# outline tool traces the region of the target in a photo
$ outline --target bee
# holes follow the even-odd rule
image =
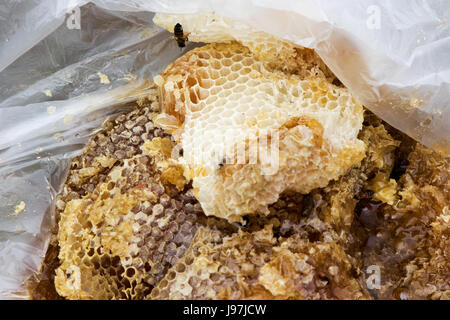
[[[185,47],[185,42],[189,40],[188,39],[187,34],[184,34],[182,26],[180,23],[177,23],[174,27],[174,32],[175,40],[176,40],[179,47],[181,48]]]

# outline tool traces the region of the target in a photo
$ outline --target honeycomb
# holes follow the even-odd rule
[[[268,214],[267,205],[275,202],[284,190],[306,193],[316,188],[326,186],[328,182],[344,174],[352,165],[358,165],[364,155],[366,145],[357,138],[363,119],[363,109],[344,88],[337,87],[322,77],[312,76],[306,79],[294,74],[271,71],[245,47],[237,43],[225,44],[213,44],[190,51],[171,65],[156,81],[161,93],[163,109],[167,115],[162,114],[156,118],[157,123],[168,129],[178,138],[184,153],[180,161],[186,166],[186,176],[193,181],[194,190],[205,214],[225,218],[231,221],[240,221],[242,216],[256,212]]]
[[[188,220],[179,224],[179,232],[164,231],[161,238],[157,238],[161,231],[158,222],[165,218],[172,219],[169,209],[133,234],[137,241],[128,241],[118,233],[114,247],[106,231],[107,226],[101,226],[102,234],[88,224],[75,244],[54,240],[47,253],[40,281],[32,287],[32,296],[36,299],[54,299],[63,297],[69,299],[173,299],[177,298],[246,299],[258,298],[271,299],[355,299],[448,298],[449,287],[448,230],[448,160],[419,145],[415,146],[404,137],[366,111],[364,126],[358,136],[368,146],[366,155],[361,164],[323,188],[316,189],[305,195],[293,192],[283,193],[275,204],[269,205],[269,214],[265,216],[247,216],[243,224],[234,224],[221,220],[204,216],[189,184],[181,192],[174,182],[159,181],[165,190],[159,201],[164,207],[167,197],[184,202],[184,210],[179,211],[175,221]],[[143,114],[151,124],[148,107],[136,106],[136,110],[105,123],[104,129],[96,134],[83,154],[75,158],[63,192],[58,197],[59,213],[73,216],[74,221],[84,221],[80,212],[70,213],[67,205],[82,199],[93,199],[101,185],[108,184],[114,170],[132,169],[127,174],[151,172],[152,177],[161,175],[161,168],[167,168],[162,145],[170,146],[167,135],[149,123],[143,138],[125,158],[117,159],[112,168],[98,169],[96,174],[84,180],[74,178],[82,167],[100,166],[100,162],[93,160],[99,156],[114,157],[115,152],[129,146],[116,141],[112,146],[109,138],[129,130],[123,124],[130,120],[129,127]],[[380,174],[397,181],[397,195],[400,200],[393,206],[375,198],[369,188]],[[367,290],[365,269],[373,263],[382,267],[382,290]],[[134,251],[138,238],[145,241],[129,259],[111,255],[114,250]],[[123,220],[133,224],[137,217],[133,208],[122,214]],[[131,160],[145,156],[150,159],[146,171]],[[59,226],[60,234],[67,234],[71,224],[61,216]],[[399,243],[411,245],[408,252],[396,252],[392,248]],[[174,255],[171,246],[175,237],[184,243]],[[383,242],[374,246],[372,238],[381,233],[385,235]],[[135,183],[123,190],[125,196],[132,197]],[[103,225],[107,225],[107,209],[104,205]],[[60,275],[55,289],[55,268]],[[152,246],[155,242],[164,246],[161,250]],[[434,185],[436,190],[426,187],[423,194],[421,190],[427,185]],[[57,254],[57,245],[67,254]],[[414,246],[411,237],[420,237]],[[90,282],[92,286],[82,286],[84,280]],[[83,251],[78,243],[87,243]],[[418,226],[426,231],[417,234]],[[140,261],[144,262],[144,269],[139,268]],[[162,164],[153,163],[157,157]],[[153,102],[152,110],[156,109],[157,103]]]
[[[401,141],[394,139],[383,124],[370,121],[361,132],[359,137],[368,145],[367,156],[358,168],[354,168],[345,175],[321,189],[317,189],[306,195],[292,194],[283,196],[270,208],[270,214],[265,217],[249,217],[245,229],[225,238],[216,231],[200,228],[185,256],[170,271],[147,298],[154,299],[367,299],[372,298],[393,299],[448,299],[450,270],[449,260],[448,177],[450,172],[448,160],[418,144],[409,151],[401,150],[412,143],[404,135]],[[393,205],[377,199],[369,188],[380,175],[395,176],[395,170],[404,165],[402,158],[407,158],[407,170],[398,179],[398,185],[403,187],[414,171],[414,182],[408,182],[406,189],[397,190],[400,200]],[[382,267],[382,281],[380,290],[368,290],[365,284],[366,276],[364,271],[370,264]],[[393,232],[375,247],[371,239],[387,232]],[[418,195],[425,183],[432,183],[436,188],[425,187],[425,195]],[[429,203],[420,209],[421,202],[413,199],[418,196]],[[403,252],[405,244],[410,245],[409,252]],[[397,250],[393,251],[388,247],[396,245]],[[411,187],[418,194],[412,195]],[[400,149],[403,156],[396,154]]]
[[[127,111],[107,121],[92,137],[83,153],[73,159],[67,179],[56,203],[57,224],[40,274],[29,280],[30,296],[35,299],[450,299],[449,182],[450,160],[411,140],[360,106],[313,52],[207,13],[196,20],[191,17],[155,15],[155,21],[169,29],[179,21],[192,41],[225,42],[194,49],[172,64],[155,82],[147,97],[128,106]],[[240,143],[249,150],[253,139],[259,142],[269,131],[268,142],[279,138],[280,163],[273,174],[265,174],[270,166],[258,155],[256,163],[246,156],[243,164],[232,164]],[[369,288],[367,269],[375,265],[381,268],[380,288]],[[206,156],[197,164],[195,148],[206,149]],[[232,140],[228,148],[220,148],[220,141]]]
[[[233,235],[225,237],[216,231],[200,228],[185,255],[168,272],[147,298],[152,299],[372,299],[365,285],[363,256],[360,251],[364,248],[366,231],[355,213],[355,208],[370,183],[369,176],[393,170],[393,162],[389,161],[399,143],[391,137],[382,125],[365,125],[359,136],[368,146],[367,156],[362,162],[360,167],[351,169],[348,173],[324,188],[314,190],[307,195],[296,193],[284,193],[277,202],[269,207],[270,214],[263,217],[249,216],[246,225]]]
[[[105,130],[100,132],[91,140],[85,153],[73,160],[66,184],[57,201],[59,221],[57,236],[54,240],[59,247],[58,264],[52,259],[54,286],[58,295],[70,299],[139,299],[149,292],[170,266],[174,264],[187,248],[200,222],[204,225],[219,226],[221,221],[195,214],[202,211],[189,185],[177,186],[169,182],[173,175],[165,176],[173,167],[162,168],[155,164],[155,159],[146,154],[145,142],[170,140],[162,130],[154,126],[151,119],[159,107],[153,90],[148,101],[141,102],[141,106],[129,114],[120,116],[104,125]],[[37,287],[47,291],[49,274],[41,278]]]
[[[367,244],[364,250],[364,265],[370,265],[375,264],[381,266],[385,282],[380,291],[376,293],[376,298],[419,299],[450,299],[450,238],[449,207],[450,201],[449,190],[450,162],[431,150],[417,144],[409,154],[407,158],[408,164],[403,175],[399,178],[396,192],[398,199],[395,204],[382,206],[377,211],[374,223],[367,227],[368,235]]]
[[[250,233],[241,230],[231,236],[225,237],[219,232],[200,228],[184,257],[173,266],[150,294],[150,299],[321,299],[344,298],[361,299],[370,297],[358,281],[349,277],[353,266],[342,248],[334,243],[312,243],[296,235],[286,239],[274,237],[271,224],[258,231]]]

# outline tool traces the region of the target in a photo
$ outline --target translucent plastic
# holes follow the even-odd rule
[[[78,0],[5,0],[0,8],[0,297],[26,297],[23,281],[38,270],[47,246],[55,196],[64,180],[71,157],[82,149],[93,129],[98,128],[103,117],[120,111],[118,106],[144,95],[147,84],[139,80],[150,79],[183,53],[171,38],[169,33],[156,28],[151,21],[154,12],[177,13],[193,13],[201,11],[211,11],[307,47],[314,48],[330,68],[363,104],[389,123],[430,147],[446,154],[450,153],[450,27],[450,4],[447,0],[425,1],[398,0],[394,1],[370,0],[276,0],[228,1],[186,0],[95,0],[91,2]]]
[[[41,1],[34,7],[13,5],[12,1],[4,6],[0,6],[0,10],[13,10],[0,12],[0,59],[3,70],[0,77],[0,298],[27,298],[24,280],[39,270],[48,244],[55,203],[55,197],[64,181],[71,158],[82,150],[93,130],[99,128],[104,118],[125,109],[127,103],[145,95],[150,82],[141,80],[150,79],[183,53],[167,32],[155,27],[152,22],[153,13],[145,12],[128,13],[108,10],[92,5],[81,6],[81,29],[71,29],[67,28],[66,8],[54,11],[55,1]],[[62,6],[64,1],[57,1]]]

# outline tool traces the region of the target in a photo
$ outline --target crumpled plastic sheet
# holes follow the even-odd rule
[[[56,2],[63,7],[53,12],[55,1],[36,1],[33,6],[7,1],[6,5],[0,3],[0,59],[3,69],[0,73],[0,298],[27,298],[24,280],[39,270],[50,238],[49,228],[53,222],[55,198],[65,179],[71,158],[82,151],[91,134],[99,128],[104,118],[129,108],[127,103],[146,95],[150,82],[141,80],[152,78],[183,53],[172,39],[169,33],[152,24],[153,12],[124,12],[109,10],[90,4],[82,6],[80,10],[81,29],[67,29],[66,10],[61,1]],[[15,211],[23,200],[25,207],[22,212]],[[27,35],[26,28],[40,34]],[[15,34],[7,34],[13,28],[19,28]],[[28,11],[26,19],[21,16]]]
[[[64,181],[71,158],[82,150],[89,137],[105,117],[126,109],[126,103],[144,95],[149,84],[140,80],[150,79],[183,53],[167,33],[151,23],[153,12],[188,14],[211,11],[304,46],[315,49],[325,62],[361,103],[389,123],[424,144],[448,155],[450,151],[450,3],[446,0],[358,0],[276,0],[238,0],[218,1],[196,0],[95,0],[90,2],[83,0],[5,0],[0,6],[0,298],[27,298],[24,280],[39,270],[49,239],[49,227],[53,221],[54,199]],[[26,204],[22,213],[14,213],[21,200]],[[190,43],[186,51],[196,45]]]

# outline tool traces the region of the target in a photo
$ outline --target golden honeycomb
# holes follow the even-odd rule
[[[151,119],[158,109],[154,90],[149,94],[150,100],[141,102],[139,107],[127,114],[105,123],[104,129],[93,138],[84,153],[73,160],[69,176],[62,192],[58,197],[57,206],[59,229],[49,250],[54,256],[54,247],[59,247],[58,263],[54,264],[55,256],[51,260],[54,274],[44,274],[34,286],[36,295],[42,296],[41,291],[50,291],[53,297],[61,296],[71,299],[138,299],[147,294],[175,261],[183,255],[195,233],[199,223],[213,227],[220,226],[221,221],[196,214],[201,211],[190,186],[177,187],[164,178],[164,172],[158,169],[154,159],[145,153],[145,142],[168,140],[168,135],[154,125]],[[52,289],[48,290],[48,278],[53,280],[57,295]],[[232,225],[222,229],[233,229]]]
[[[326,186],[328,182],[342,175],[353,165],[358,165],[364,155],[366,145],[356,138],[363,122],[363,109],[345,88],[335,86],[323,77],[313,76],[302,78],[295,74],[271,71],[245,47],[237,43],[224,44],[213,44],[192,50],[176,61],[156,80],[159,88],[164,113],[156,118],[157,122],[177,135],[184,154],[180,161],[186,168],[188,178],[192,178],[196,195],[205,213],[233,221],[240,221],[241,216],[257,212],[268,214],[267,205],[275,202],[284,190],[306,193],[316,188]]]
[[[450,228],[449,211],[450,199],[449,190],[450,162],[435,152],[417,144],[408,155],[406,171],[397,181],[396,193],[399,200],[392,205],[385,205],[377,210],[375,223],[368,226],[367,244],[364,249],[365,265],[380,265],[384,277],[385,284],[380,291],[375,293],[377,298],[420,299],[450,299]]]
[[[250,233],[240,230],[231,236],[225,237],[219,232],[200,228],[184,257],[178,261],[152,291],[149,298],[154,299],[321,299],[344,298],[361,299],[370,297],[359,281],[350,276],[353,267],[350,259],[338,244],[330,242],[311,242],[297,234],[286,239],[274,237],[272,225],[268,224],[263,229]]]
[[[160,181],[170,199],[183,199],[185,211],[177,213],[176,223],[184,219],[189,222],[179,224],[179,233],[168,230],[169,238],[157,238],[160,229],[157,223],[172,211],[166,210],[149,225],[145,224],[132,236],[150,243],[138,247],[137,254],[131,254],[130,262],[106,251],[122,246],[127,251],[132,251],[135,243],[117,235],[115,247],[107,239],[98,246],[92,240],[82,252],[79,246],[56,240],[49,249],[39,283],[33,286],[33,297],[39,299],[49,298],[88,299],[161,299],[192,298],[231,299],[235,298],[310,299],[433,298],[448,298],[448,253],[448,180],[449,164],[447,160],[419,145],[415,146],[406,138],[368,113],[359,137],[367,146],[367,155],[360,165],[324,188],[316,189],[306,195],[292,192],[283,194],[275,204],[269,206],[269,216],[247,216],[245,224],[237,225],[221,220],[205,217],[189,186],[181,193],[175,185]],[[126,128],[120,124],[142,114],[147,107],[139,107],[128,115],[105,123],[105,129],[95,136],[84,153],[73,160],[70,174],[59,202],[60,207],[67,208],[62,202],[94,197],[91,193],[109,181],[112,169],[106,169],[78,186],[69,182],[83,165],[100,165],[92,160],[97,156],[111,156],[116,150],[96,147],[103,138],[108,139]],[[398,177],[398,197],[402,196],[402,201],[393,206],[366,195],[372,179],[381,173],[390,173],[404,166],[404,160],[408,163],[406,171]],[[384,281],[380,291],[366,289],[365,274],[366,266],[374,264],[382,266]],[[89,280],[93,287],[74,290],[75,282],[63,274],[55,289],[54,269],[68,271],[76,277],[76,266],[80,268],[80,279]],[[392,246],[399,241],[412,244],[410,237],[419,226],[428,230],[420,234],[421,240],[406,254],[393,251]],[[375,248],[369,239],[381,232],[393,234]],[[176,234],[183,244],[175,256],[170,249],[170,238]],[[121,214],[123,220],[134,224],[136,216],[132,209]],[[140,158],[146,143],[142,140],[129,159]],[[161,131],[151,132],[146,142],[169,137]],[[113,167],[121,169],[134,162],[122,158]],[[440,192],[420,191],[428,183],[434,183]],[[87,226],[85,236],[94,240],[93,227]],[[168,244],[161,250],[153,248],[155,241]],[[54,247],[59,245],[66,253],[57,257]],[[137,166],[129,172],[143,174],[144,167]],[[408,219],[396,217],[402,211],[409,212]],[[133,187],[127,187],[124,194],[133,196]],[[155,174],[156,166],[147,166],[148,173]],[[426,219],[428,212],[432,207],[435,217]],[[424,196],[428,197],[426,206],[419,208]],[[69,228],[60,219],[60,231]],[[79,211],[71,215],[78,221]],[[91,160],[82,162],[88,155],[93,156]],[[145,264],[143,269],[138,268],[141,261]],[[151,237],[146,237],[147,230],[151,231]],[[96,179],[94,188],[88,186]],[[411,145],[406,151],[404,145]]]
[[[322,189],[317,189],[306,195],[295,193],[284,193],[278,201],[269,207],[270,215],[263,217],[249,216],[246,226],[229,237],[223,237],[219,231],[213,231],[203,228],[199,229],[188,251],[168,272],[147,298],[152,299],[370,299],[371,296],[364,281],[364,262],[361,250],[364,246],[365,229],[354,212],[357,204],[359,195],[363,194],[370,182],[369,177],[378,173],[392,170],[393,163],[385,160],[391,158],[399,142],[391,137],[382,124],[365,126],[359,136],[368,146],[368,155],[362,162],[360,167],[354,168],[341,178]]]
[[[449,187],[450,161],[402,134],[359,105],[313,52],[207,13],[196,20],[191,17],[156,15],[155,21],[168,29],[180,21],[191,40],[226,43],[209,45],[188,52],[157,77],[148,97],[128,106],[127,111],[105,122],[88,143],[83,153],[72,160],[68,176],[56,203],[57,224],[40,274],[29,280],[30,296],[35,299],[450,299]],[[222,160],[225,153],[210,139],[229,128],[234,142],[248,142],[246,133],[268,128],[279,133],[281,162],[277,171],[271,176],[261,174],[263,163],[234,165]],[[206,145],[209,152],[202,166],[193,166],[189,159],[198,145]],[[381,267],[380,288],[369,288],[367,269],[372,266]],[[244,114],[241,118],[234,113],[242,107]],[[231,91],[244,87],[241,94]],[[173,158],[174,152],[182,158]]]

